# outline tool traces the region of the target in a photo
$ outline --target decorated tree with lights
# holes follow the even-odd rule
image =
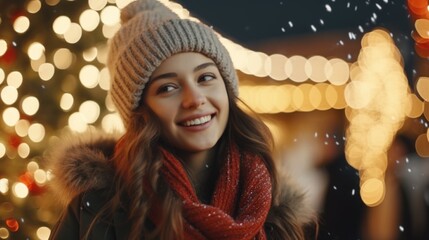
[[[0,10],[0,148],[0,239],[46,239],[49,235],[49,231],[58,216],[58,206],[45,187],[52,177],[43,157],[48,146],[64,131],[83,131],[92,126],[121,126],[118,116],[114,113],[106,96],[109,85],[109,77],[104,65],[106,58],[106,40],[113,34],[119,23],[119,11],[120,1],[96,1],[20,0],[18,1],[0,1]]]

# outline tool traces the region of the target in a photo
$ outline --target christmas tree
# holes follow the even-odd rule
[[[54,198],[50,197],[46,186],[52,177],[44,160],[44,155],[47,148],[63,131],[84,131],[93,126],[121,124],[118,117],[110,107],[111,103],[106,97],[109,86],[109,76],[105,67],[107,39],[114,33],[119,24],[119,1],[85,1],[33,0],[27,1],[0,1],[0,110],[1,114],[0,131],[0,239],[47,239],[51,228],[58,216],[59,209]]]

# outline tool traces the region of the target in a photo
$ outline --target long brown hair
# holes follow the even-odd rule
[[[106,210],[112,213],[123,204],[122,197],[126,198],[128,215],[131,225],[130,239],[135,240],[140,239],[142,235],[147,239],[159,239],[163,240],[176,239],[183,239],[183,220],[181,212],[181,201],[166,184],[163,180],[160,171],[162,160],[159,148],[161,141],[161,127],[154,113],[143,104],[140,108],[132,117],[126,132],[119,140],[116,146],[113,159],[116,170],[114,196],[106,206]],[[229,142],[235,142],[240,150],[260,155],[264,160],[271,177],[273,189],[273,203],[279,196],[279,187],[275,165],[272,155],[273,141],[270,131],[262,121],[246,112],[238,106],[239,99],[232,93],[231,89],[227,86],[229,102],[229,116],[227,126],[223,135],[219,141],[226,141],[219,145],[219,152],[226,151]],[[149,224],[148,215],[153,201],[162,201],[162,222],[154,226]],[[300,234],[299,226],[291,226],[295,229],[287,229],[279,222],[275,228],[286,234],[282,237],[291,236],[286,232],[293,232]],[[150,195],[143,187],[145,180],[155,192]]]

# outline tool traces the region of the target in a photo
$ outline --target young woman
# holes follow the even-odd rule
[[[111,96],[126,127],[125,133],[118,139],[97,133],[93,133],[84,137],[75,136],[73,141],[57,147],[51,158],[58,188],[68,206],[52,232],[51,239],[266,239],[305,239],[304,227],[308,219],[306,210],[302,203],[303,195],[280,181],[271,152],[272,141],[269,131],[263,123],[240,109],[237,104],[237,78],[230,57],[212,29],[200,23],[180,19],[162,4],[152,0],[133,2],[122,10],[122,27],[111,41],[108,65],[112,79]]]

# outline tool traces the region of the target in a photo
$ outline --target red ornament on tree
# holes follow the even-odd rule
[[[44,193],[45,189],[43,186],[39,186],[35,181],[32,175],[28,172],[25,173],[19,177],[20,182],[24,183],[27,187],[32,195],[39,195],[43,193]]]
[[[9,45],[7,48],[6,52],[0,57],[0,64],[5,64],[9,65],[15,62],[17,57],[16,51],[14,47]]]
[[[9,218],[5,220],[6,224],[10,231],[15,232],[17,232],[19,228],[19,224],[17,220],[13,218]]]
[[[20,138],[18,135],[14,134],[12,135],[10,135],[8,139],[8,143],[12,148],[16,150],[22,142],[21,136]]]

